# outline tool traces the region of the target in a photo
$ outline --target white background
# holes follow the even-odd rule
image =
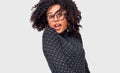
[[[1,0],[0,3],[0,73],[51,73],[48,66],[45,58],[42,51],[42,32],[38,32],[31,27],[31,22],[29,21],[31,14],[31,10],[32,6],[38,2],[40,0]],[[77,4],[82,13],[82,19],[81,24],[83,27],[81,30],[84,46],[86,52],[86,56],[91,73],[120,73],[120,56],[119,58],[120,52],[120,9],[119,0],[74,0]]]

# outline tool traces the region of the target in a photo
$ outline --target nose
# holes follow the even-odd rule
[[[55,22],[59,20],[57,16],[55,14],[54,20]]]

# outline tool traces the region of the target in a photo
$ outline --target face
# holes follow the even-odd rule
[[[60,5],[58,4],[49,7],[47,11],[47,21],[48,21],[48,25],[52,28],[54,28],[56,30],[57,33],[62,33],[65,30],[67,29],[67,24],[68,24],[67,19],[66,19],[66,10],[64,10],[62,12],[59,12],[58,10],[60,9]],[[58,12],[57,12],[58,11]]]

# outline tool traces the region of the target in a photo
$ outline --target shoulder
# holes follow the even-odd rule
[[[44,34],[57,34],[57,32],[55,31],[56,30],[50,27],[46,27],[43,33]]]
[[[56,30],[50,27],[46,27],[43,33],[43,36],[52,36],[57,35],[57,32],[55,31]]]
[[[45,29],[42,36],[43,41],[48,40],[46,39],[51,40],[58,40],[59,38],[59,36],[55,29],[51,28],[52,27],[49,27],[45,28]]]

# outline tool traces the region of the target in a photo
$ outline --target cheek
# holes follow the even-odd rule
[[[61,21],[56,22],[62,24],[62,29],[66,29],[68,24],[67,20],[65,19]],[[55,28],[54,27],[55,22],[48,22],[48,26]]]
[[[52,27],[53,25],[53,23],[48,22],[48,26]]]
[[[65,29],[66,27],[67,29],[67,24],[68,24],[67,20],[64,20],[62,23]]]
[[[47,18],[48,26],[50,26],[51,28],[52,24],[51,21],[50,23],[48,19]]]

